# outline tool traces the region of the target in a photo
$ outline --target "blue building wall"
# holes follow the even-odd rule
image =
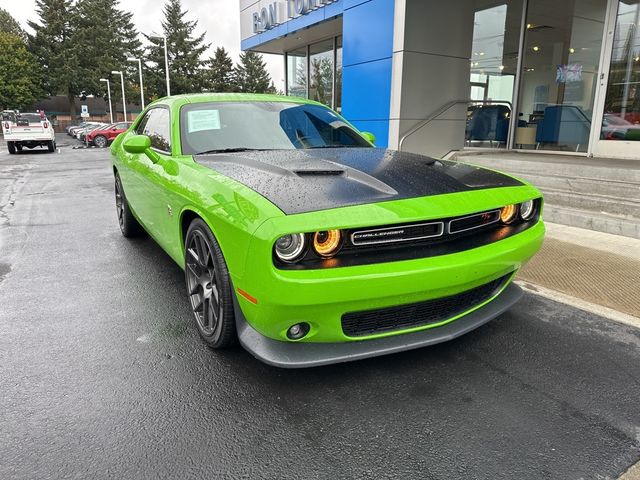
[[[390,105],[392,71],[394,0],[344,0],[343,27],[343,77],[342,114],[362,131],[368,131],[376,135],[376,146],[387,146],[389,129]]]
[[[343,14],[343,73],[342,114],[358,128],[362,131],[368,131],[376,135],[376,146],[386,147],[388,143],[392,67],[394,10],[394,0],[341,0],[303,16],[291,20],[268,31],[242,41],[242,50],[254,48],[269,41]]]

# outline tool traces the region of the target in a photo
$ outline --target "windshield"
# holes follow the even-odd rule
[[[326,107],[316,105],[281,102],[214,102],[185,105],[181,110],[181,136],[182,150],[184,154],[194,154],[221,150],[236,149],[293,149],[343,147],[370,147],[370,144],[341,117]]]

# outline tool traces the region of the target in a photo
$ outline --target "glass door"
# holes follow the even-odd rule
[[[492,1],[476,0],[475,6],[473,38],[470,62],[470,95],[471,103],[467,111],[467,120],[465,134],[465,147],[506,148],[508,143],[510,123],[513,109],[512,105],[518,57],[519,35],[521,29],[523,6],[523,0],[496,0]]]
[[[529,0],[528,5],[519,96],[518,121],[514,144],[516,148],[587,153],[593,119],[603,35],[607,9],[607,0]]]
[[[602,121],[597,131],[598,136],[593,145],[593,154],[599,156],[610,156],[640,159],[640,0],[627,0],[613,3],[609,30],[614,33],[609,40],[611,43],[605,51],[605,63],[609,68],[602,73],[601,104],[600,108]]]

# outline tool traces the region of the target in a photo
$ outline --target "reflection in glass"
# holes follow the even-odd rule
[[[628,4],[620,2],[617,18],[607,92],[605,102],[605,111],[600,139],[608,140],[627,140],[640,141],[640,3]]]
[[[465,136],[467,146],[492,147],[506,147],[511,116],[515,74],[517,67],[519,34],[521,26],[522,8],[522,0],[485,8],[487,2],[477,2],[480,9],[475,12],[472,51],[470,62],[470,97],[472,101],[467,112],[467,122]]]
[[[309,98],[331,107],[333,98],[334,52],[333,54],[334,42],[333,38],[319,43],[310,45],[309,49],[310,59],[310,75]]]
[[[307,98],[307,56],[306,47],[293,51],[287,53],[287,95]]]
[[[338,37],[336,40],[336,57],[335,80],[334,105],[334,110],[341,113],[342,87],[342,65],[343,67],[342,58],[342,37]]]
[[[550,3],[544,0],[530,0],[527,14],[519,111],[519,122],[535,131],[536,148],[544,149],[587,152],[593,111],[607,0],[576,0]]]

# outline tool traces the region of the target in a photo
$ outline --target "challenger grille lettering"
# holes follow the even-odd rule
[[[399,242],[403,242],[441,236],[444,232],[444,222],[432,222],[428,223],[406,226],[400,228],[394,227],[356,231],[351,234],[351,241],[354,246]]]

